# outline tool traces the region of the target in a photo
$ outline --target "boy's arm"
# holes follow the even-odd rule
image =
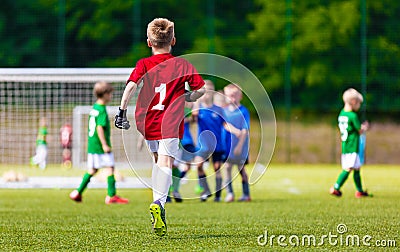
[[[120,109],[122,110],[126,110],[128,106],[130,100],[132,96],[135,92],[137,88],[137,84],[135,82],[131,81],[130,80],[126,86],[121,99]]]
[[[100,125],[99,124],[96,128],[99,139],[102,145],[103,150],[106,154],[107,153],[111,152],[111,147],[109,146],[108,145],[105,138],[104,128]]]
[[[223,122],[225,123],[223,125],[225,129],[226,130],[232,134],[234,134],[237,138],[241,138],[240,137],[242,133],[243,132],[239,129],[235,127],[231,124],[227,122]]]
[[[248,131],[246,129],[242,129],[241,132],[239,139],[239,141],[237,145],[234,149],[234,155],[237,156],[241,154],[243,147],[245,141],[248,135]]]
[[[135,92],[137,88],[137,84],[133,81],[129,81],[126,86],[121,99],[121,103],[119,108],[119,112],[115,117],[115,126],[120,129],[126,129],[126,130],[130,128],[129,122],[126,117],[127,109],[129,102]]]

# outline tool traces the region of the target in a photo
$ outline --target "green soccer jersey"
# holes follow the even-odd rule
[[[38,133],[38,135],[36,141],[36,146],[42,145],[46,145],[47,144],[46,139],[46,135],[48,134],[47,129],[47,127],[40,127]]]
[[[342,154],[351,153],[358,153],[359,147],[359,130],[361,129],[361,125],[358,116],[355,112],[351,111],[345,111],[343,108],[339,115],[338,119],[339,127],[341,135],[342,147]]]
[[[101,142],[98,136],[97,130],[97,126],[102,126],[104,130],[105,138],[107,143],[111,148],[110,133],[111,129],[110,127],[110,123],[106,109],[106,106],[95,103],[89,115],[88,132],[88,153],[93,154],[102,154],[104,153]]]

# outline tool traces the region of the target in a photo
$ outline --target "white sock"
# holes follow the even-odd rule
[[[172,183],[172,169],[168,167],[159,167],[158,169],[156,180],[153,185],[153,199],[154,201],[159,200],[163,208],[165,205],[166,201],[171,183]]]

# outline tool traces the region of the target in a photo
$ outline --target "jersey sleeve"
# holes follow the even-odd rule
[[[143,60],[139,60],[136,65],[126,83],[126,84],[130,82],[130,81],[134,82],[138,84],[139,83],[141,79],[144,75],[146,73]]]
[[[203,87],[205,83],[201,76],[199,75],[197,71],[194,67],[195,66],[191,65],[190,70],[191,73],[188,79],[188,83],[192,91],[197,90]]]
[[[96,121],[97,126],[100,126],[105,127],[107,122],[108,118],[106,113],[99,113],[98,117],[96,118],[97,120],[96,119],[97,123]]]

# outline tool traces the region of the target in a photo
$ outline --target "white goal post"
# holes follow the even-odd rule
[[[88,113],[96,100],[93,94],[93,84],[98,81],[106,81],[112,83],[114,90],[112,103],[108,104],[108,114],[112,125],[111,138],[113,150],[115,157],[117,168],[130,168],[126,153],[135,169],[151,169],[151,159],[145,148],[139,152],[136,148],[138,137],[133,116],[134,107],[128,107],[128,118],[132,126],[129,131],[122,131],[114,127],[114,118],[127,80],[133,68],[0,68],[0,164],[29,165],[29,158],[35,154],[35,143],[39,126],[39,119],[45,117],[48,125],[48,164],[62,164],[62,150],[60,140],[60,128],[67,123],[73,125],[72,148],[72,158],[74,167],[86,169],[87,149],[87,129]],[[132,98],[131,105],[135,103],[136,96]]]

